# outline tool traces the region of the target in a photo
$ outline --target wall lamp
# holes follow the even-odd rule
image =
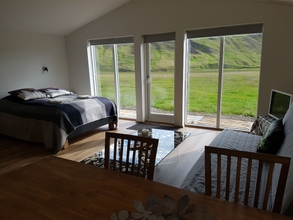
[[[47,66],[43,66],[42,68],[43,72],[48,72],[48,67]]]

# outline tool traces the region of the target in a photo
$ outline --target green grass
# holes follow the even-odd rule
[[[134,72],[120,72],[119,75],[120,103],[121,107],[133,109],[135,109],[136,105],[136,96],[135,85]],[[113,72],[107,73],[103,72],[100,76],[99,80],[101,84],[101,90],[99,93],[101,96],[109,98],[109,99],[114,101],[115,99],[115,91],[114,76]],[[99,88],[98,85],[97,88]]]
[[[259,71],[233,71],[229,72],[225,72],[223,80],[222,103],[222,115],[236,115],[256,117],[256,111],[258,95],[258,87]],[[189,103],[188,108],[188,112],[197,112],[204,113],[215,114],[217,109],[217,97],[218,91],[217,87],[218,81],[217,72],[202,72],[200,73],[192,73],[190,77],[190,82],[189,86],[190,90],[188,102]]]
[[[241,71],[228,71],[224,73],[222,99],[222,114],[226,115],[247,116],[256,117],[256,111],[258,95],[259,77],[259,70]],[[192,72],[189,77],[188,112],[191,113],[195,112],[200,113],[214,114],[216,113],[218,86],[218,73],[211,71]],[[154,98],[152,103],[152,107],[165,111],[173,111],[174,109],[173,103],[174,93],[174,77],[172,72],[155,72],[152,76],[154,81],[152,85],[154,89],[152,94]],[[136,104],[134,72],[124,72],[119,74],[121,106],[127,108],[135,108]],[[103,92],[102,95],[111,99],[114,100],[114,93],[113,95],[114,84],[113,73],[103,73],[100,78]]]

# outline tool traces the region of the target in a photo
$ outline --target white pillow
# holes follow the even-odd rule
[[[34,91],[34,92],[22,90],[21,93],[20,92],[17,96],[23,99],[23,100],[27,100],[41,98],[45,98],[46,96],[47,95],[42,92],[38,91]]]
[[[59,90],[53,89],[47,89],[45,92],[47,96],[48,97],[49,97],[53,98],[58,96],[65,95],[73,94],[72,92],[62,89],[57,89]]]

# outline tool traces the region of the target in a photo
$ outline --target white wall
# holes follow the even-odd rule
[[[2,29],[0,31],[0,98],[9,94],[6,92],[16,89],[26,87],[38,88],[52,86],[61,87],[69,90],[69,81],[67,63],[65,41],[65,37],[61,36],[28,32]],[[42,67],[44,64],[48,67],[49,71],[44,73],[42,71]]]
[[[127,4],[117,9],[97,20],[92,22],[68,35],[66,39],[68,50],[68,60],[69,72],[71,80],[71,88],[78,92],[86,94],[90,92],[89,74],[87,61],[86,42],[89,39],[128,36],[134,36],[135,42],[136,61],[140,62],[140,44],[142,35],[147,34],[170,32],[176,32],[176,36],[182,36],[176,38],[176,58],[175,62],[176,78],[176,82],[180,83],[179,88],[181,87],[182,81],[183,71],[183,60],[180,58],[183,52],[183,36],[186,30],[191,29],[205,28],[232,25],[256,23],[264,23],[263,40],[263,51],[261,67],[259,106],[258,114],[266,114],[267,110],[270,92],[272,88],[293,94],[293,88],[292,84],[293,80],[293,7],[291,6],[251,0],[223,0],[219,1],[215,0],[134,0]],[[141,72],[140,64],[136,64],[136,74],[140,76]],[[182,98],[182,94],[176,94],[176,97]],[[181,101],[177,101],[177,105],[182,105]]]

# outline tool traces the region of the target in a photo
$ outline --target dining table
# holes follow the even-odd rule
[[[50,156],[0,176],[0,219],[95,219],[99,220],[108,219],[114,220],[135,219],[224,219],[228,220],[253,219],[273,220],[280,219],[292,219],[291,217],[223,200],[209,196],[199,194],[153,181],[115,171],[109,170],[78,162],[72,161],[54,156]]]

